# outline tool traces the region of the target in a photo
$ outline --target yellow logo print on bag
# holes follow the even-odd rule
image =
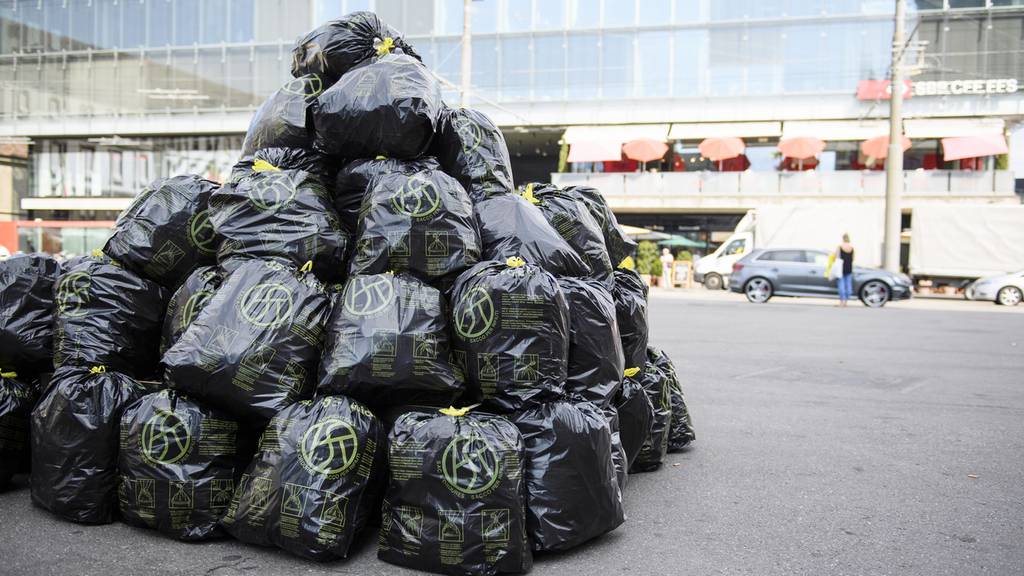
[[[304,434],[300,446],[300,455],[302,466],[311,472],[334,478],[342,475],[354,466],[358,459],[359,442],[355,430],[349,422],[337,417],[328,417],[311,426]]]

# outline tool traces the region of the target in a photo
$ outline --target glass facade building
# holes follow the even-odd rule
[[[887,77],[893,2],[882,0],[483,0],[473,3],[473,87],[478,98],[496,103],[667,98],[696,98],[849,92],[858,80]],[[462,0],[14,0],[0,0],[0,120],[86,116],[219,113],[252,110],[286,79],[292,40],[315,25],[353,10],[372,9],[407,36],[433,70],[457,86],[460,82]],[[934,63],[920,79],[942,79],[951,77],[1024,78],[1024,0],[912,1],[908,27],[929,43],[928,55]]]
[[[153,178],[187,171],[222,178],[238,155],[249,117],[266,97],[287,79],[294,38],[317,25],[355,10],[373,10],[405,36],[446,84],[449,103],[459,102],[463,0],[0,0],[0,144],[29,150],[5,165],[11,175],[0,186],[0,218],[75,218],[83,213],[103,218],[117,213],[109,202],[76,214],[42,198],[128,198]],[[893,0],[479,0],[472,3],[472,103],[493,115],[506,130],[517,173],[533,180],[557,170],[562,133],[567,125],[696,122],[884,119],[887,103],[856,101],[858,82],[887,78],[893,25]],[[925,45],[914,82],[1013,79],[1024,85],[1024,0],[908,0],[907,31]],[[1018,95],[912,98],[907,107],[912,116],[999,116],[1010,130],[1024,118]],[[855,141],[831,142],[823,167],[859,166]],[[774,143],[749,141],[752,169],[772,168]],[[908,168],[930,167],[929,150],[908,152]],[[693,153],[695,142],[676,141],[681,158]],[[715,170],[695,158],[687,159],[694,168]],[[934,135],[920,145],[938,147]],[[812,114],[819,101],[826,112]]]

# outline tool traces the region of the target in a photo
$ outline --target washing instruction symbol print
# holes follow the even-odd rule
[[[240,308],[242,316],[253,325],[260,327],[274,327],[280,325],[290,318],[293,306],[292,293],[287,287],[277,283],[262,283],[251,287],[245,291],[240,299]]]
[[[191,242],[196,249],[205,254],[214,254],[215,234],[214,229],[209,219],[209,214],[207,209],[199,212],[193,217],[189,223],[189,235]]]
[[[471,338],[479,336],[485,333],[491,328],[494,318],[494,306],[490,296],[484,288],[475,288],[470,291],[460,300],[455,315],[455,325],[457,333],[464,338]]]
[[[149,419],[144,426],[140,440],[143,456],[148,460],[155,463],[172,464],[177,462],[188,455],[192,445],[189,427],[175,413],[161,411]]]
[[[318,422],[307,430],[303,437],[300,447],[300,452],[303,464],[309,470],[332,477],[342,474],[347,471],[355,464],[358,454],[358,440],[354,428],[347,422],[339,418],[328,418]]]
[[[265,173],[264,179],[253,183],[248,192],[249,199],[258,208],[265,211],[273,211],[293,200],[296,190],[291,184],[286,174]]]
[[[492,487],[498,479],[498,456],[485,439],[477,433],[474,432],[466,436],[456,437],[449,443],[442,456],[442,471],[445,481],[454,489],[468,495],[475,495],[485,491]]]
[[[392,202],[395,209],[414,218],[422,218],[430,216],[438,209],[440,202],[438,191],[431,181],[418,174],[410,177],[393,197]]]
[[[345,292],[345,310],[356,316],[367,316],[378,312],[386,307],[391,301],[394,295],[393,288],[390,280],[385,277],[375,276],[377,277],[358,277],[351,282]]]
[[[87,311],[82,307],[90,302],[88,290],[91,286],[91,278],[86,272],[76,272],[67,275],[60,281],[56,298],[60,313],[66,316],[76,317],[85,315]]]

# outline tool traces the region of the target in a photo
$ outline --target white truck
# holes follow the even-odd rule
[[[797,247],[832,251],[841,243],[843,234],[847,233],[856,247],[857,264],[874,268],[881,264],[884,212],[884,205],[879,202],[860,203],[838,203],[794,204],[762,207],[748,211],[738,224],[734,232],[715,252],[700,259],[695,268],[695,279],[709,289],[717,290],[728,287],[728,278],[734,263],[755,248],[770,247]]]
[[[916,284],[927,281],[933,286],[965,287],[971,280],[988,275],[1003,274],[1024,268],[1024,205],[1006,204],[956,204],[918,205],[912,209],[909,254],[909,274]],[[748,211],[729,238],[713,253],[700,259],[695,269],[695,279],[709,289],[725,288],[734,263],[755,247],[795,247],[834,250],[844,233],[849,233],[856,250],[857,265],[877,268],[882,262],[884,231],[884,205],[880,202],[799,204],[762,207]]]
[[[981,205],[944,204],[919,206],[912,210],[909,269],[911,277],[917,281],[929,280],[932,286],[954,286],[962,289],[971,280],[986,276],[1005,274],[1024,269],[1024,205],[985,204]]]

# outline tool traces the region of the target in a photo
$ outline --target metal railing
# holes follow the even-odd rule
[[[747,172],[588,173],[552,173],[551,182],[559,186],[585,185],[593,187],[610,196],[715,196],[772,197],[828,197],[832,196],[885,197],[885,173],[880,171],[792,172]],[[968,196],[989,197],[993,196],[1014,197],[1014,177],[1012,171],[981,171],[917,170],[904,172],[904,193],[908,196]]]

